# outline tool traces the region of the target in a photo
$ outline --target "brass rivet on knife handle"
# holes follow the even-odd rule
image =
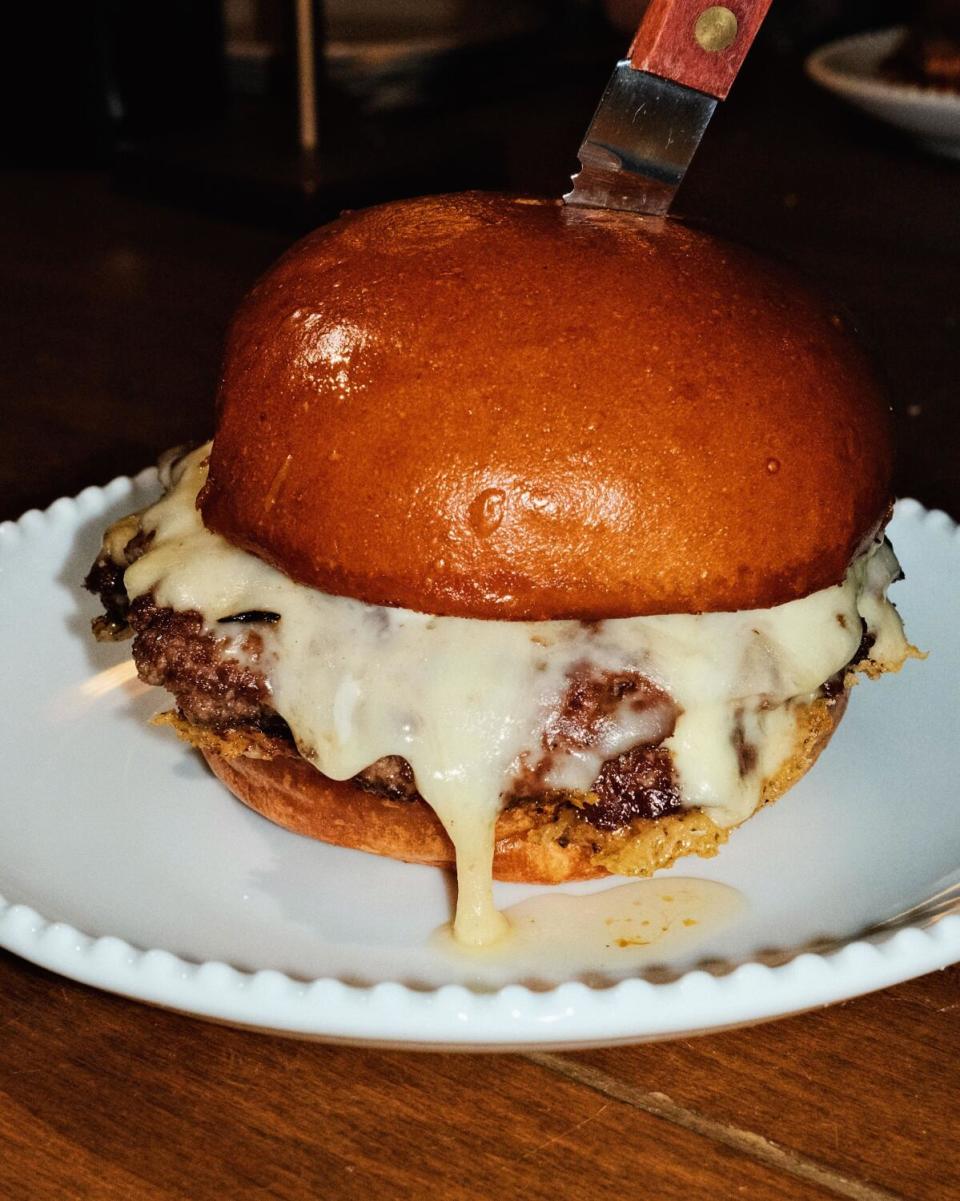
[[[737,36],[738,24],[735,14],[727,7],[716,5],[705,9],[698,17],[694,27],[694,36],[697,43],[703,50],[710,52],[719,52],[730,46]]]
[[[725,98],[768,10],[771,0],[728,0],[724,5],[710,5],[701,0],[650,0],[628,55],[631,67],[720,99]]]

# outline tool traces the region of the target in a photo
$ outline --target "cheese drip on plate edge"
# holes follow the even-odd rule
[[[719,827],[743,822],[758,806],[764,783],[788,760],[795,749],[797,708],[813,700],[822,685],[850,662],[860,644],[863,621],[874,640],[869,658],[882,669],[897,670],[910,652],[898,614],[885,595],[900,571],[890,544],[878,541],[852,563],[842,583],[777,607],[749,611],[609,619],[598,623],[563,620],[532,622],[441,617],[329,595],[299,583],[205,528],[195,501],[206,477],[209,443],[175,463],[166,495],[140,515],[140,528],[152,537],[146,551],[126,570],[124,581],[131,600],[151,593],[157,606],[199,613],[226,655],[244,663],[246,630],[225,633],[219,619],[249,610],[277,612],[281,620],[262,629],[263,649],[255,666],[266,678],[273,708],[288,723],[302,756],[331,779],[347,780],[385,756],[401,756],[411,765],[420,795],[434,809],[456,850],[458,889],[455,935],[463,945],[492,944],[507,931],[491,897],[494,830],[505,794],[525,763],[539,759],[548,722],[557,712],[576,671],[627,672],[647,677],[677,703],[673,732],[665,727],[662,706],[641,710],[624,702],[606,719],[597,745],[554,750],[545,783],[551,788],[587,793],[605,760],[635,746],[661,743],[670,752],[683,805],[702,808]],[[756,751],[747,771],[736,747],[745,738]],[[104,545],[118,557],[120,528]]]

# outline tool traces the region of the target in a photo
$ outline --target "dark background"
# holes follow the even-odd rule
[[[314,156],[298,151],[292,4],[275,0],[168,0],[163,4],[102,3],[19,7],[3,37],[3,187],[0,193],[0,271],[3,275],[0,518],[142,467],[167,446],[209,434],[222,337],[232,309],[257,276],[298,234],[347,207],[428,191],[484,186],[556,195],[566,189],[577,146],[610,68],[629,40],[630,0],[527,0],[423,6],[342,0],[314,13],[327,37],[318,46],[320,147]],[[960,374],[960,163],[931,156],[893,130],[849,110],[805,80],[802,60],[813,47],[844,32],[896,22],[910,4],[777,0],[728,102],[721,105],[678,197],[676,212],[795,264],[850,312],[890,393],[900,444],[899,490],[960,515],[958,389]]]

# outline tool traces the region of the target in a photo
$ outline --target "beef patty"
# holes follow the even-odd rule
[[[106,612],[93,623],[98,637],[112,639],[134,632],[132,653],[141,680],[172,692],[181,716],[189,722],[221,734],[237,730],[258,732],[258,745],[274,755],[298,753],[289,726],[272,707],[270,689],[260,663],[264,653],[263,629],[279,618],[276,614],[259,612],[234,615],[221,623],[233,633],[230,642],[209,632],[201,613],[158,606],[149,594],[129,602],[123,583],[123,571],[147,548],[143,538],[134,538],[126,547],[123,564],[99,557],[85,580],[85,587],[99,596]],[[670,699],[646,678],[632,673],[598,673],[585,664],[573,674],[559,710],[546,725],[536,766],[520,772],[507,791],[506,804],[566,803],[576,808],[578,815],[600,829],[619,830],[638,818],[653,819],[682,808],[669,753],[661,747],[636,747],[604,763],[589,794],[573,796],[547,786],[543,779],[555,753],[569,748],[584,749],[597,741],[603,722],[619,704],[662,704]],[[400,756],[386,756],[367,767],[351,781],[360,788],[398,800],[421,800],[411,765]]]

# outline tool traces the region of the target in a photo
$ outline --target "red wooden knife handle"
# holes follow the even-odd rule
[[[632,66],[721,99],[726,97],[772,0],[726,0],[721,4],[712,4],[704,0],[651,0],[629,51],[629,58]]]

